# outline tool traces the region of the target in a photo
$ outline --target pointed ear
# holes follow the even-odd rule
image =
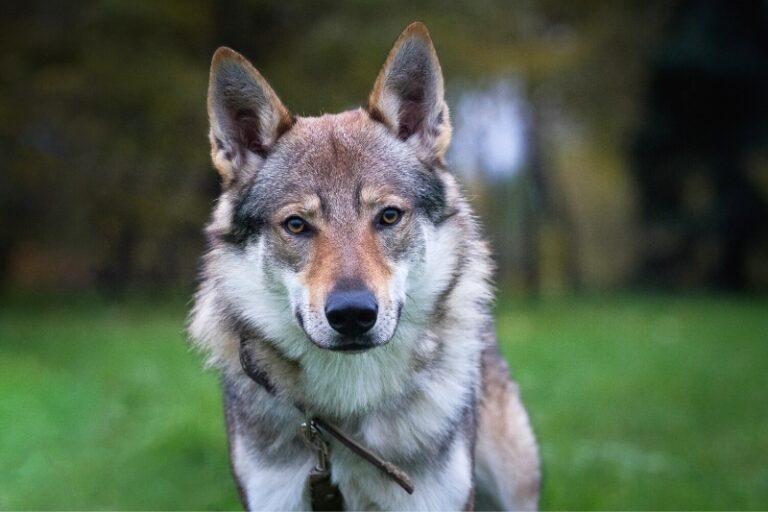
[[[368,110],[373,117],[383,122],[402,140],[412,143],[419,153],[420,157],[428,161],[441,160],[450,142],[451,128],[448,109],[444,99],[444,88],[441,68],[426,26],[418,21],[408,26],[398,38],[378,76],[368,101]]]
[[[293,118],[264,78],[243,56],[226,47],[220,47],[214,54],[211,65],[208,94],[208,110],[213,163],[221,175],[226,187],[241,173],[255,170],[279,137],[293,125]]]

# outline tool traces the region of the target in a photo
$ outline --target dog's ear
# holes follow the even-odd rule
[[[241,173],[254,171],[280,136],[292,126],[293,118],[261,74],[241,55],[227,47],[220,47],[214,54],[211,65],[207,103],[210,126],[210,136],[213,163],[221,175],[225,188]]]
[[[430,161],[441,160],[450,142],[451,130],[448,108],[444,99],[444,86],[441,68],[426,26],[418,21],[408,26],[398,38],[378,76],[368,101],[368,110],[371,116],[387,125],[399,138],[414,145],[421,158]]]

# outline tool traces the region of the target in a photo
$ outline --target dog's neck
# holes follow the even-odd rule
[[[343,354],[311,346],[306,354],[298,360],[287,357],[279,348],[252,329],[240,329],[239,338],[247,342],[249,356],[266,380],[267,374],[274,395],[283,398],[292,403],[300,403],[303,408],[326,417],[349,425],[369,414],[391,404],[407,393],[414,375],[423,366],[421,362],[429,360],[437,345],[432,336],[424,331],[405,328],[398,332],[388,345],[375,348],[363,353]]]
[[[381,471],[388,477],[399,485],[411,495],[414,489],[410,477],[401,469],[395,465],[382,459],[336,426],[320,417],[311,415],[305,405],[300,403],[294,403],[294,407],[306,418],[301,430],[306,433],[306,443],[315,449],[318,460],[310,480],[310,494],[315,502],[315,496],[333,504],[340,502],[341,496],[337,486],[331,484],[329,480],[330,471],[328,459],[328,444],[321,434],[329,434],[357,455]],[[250,355],[247,337],[241,337],[240,344],[240,363],[245,374],[252,380],[261,386],[271,395],[276,395],[278,391],[265,372],[254,363]],[[313,509],[317,510],[322,509],[313,504]]]

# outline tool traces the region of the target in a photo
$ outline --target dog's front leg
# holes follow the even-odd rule
[[[241,435],[236,433],[230,441],[232,443],[231,454],[232,467],[246,510],[283,510],[287,511],[310,510],[310,504],[307,489],[307,480],[314,463],[312,456],[308,453],[306,457],[300,457],[282,461],[270,461],[249,448],[249,442]]]
[[[403,501],[401,507],[399,503],[394,506],[398,509],[421,510],[474,510],[474,477],[472,465],[472,441],[459,436],[447,449],[444,460],[435,464],[428,464],[425,473],[416,477],[415,485],[417,490],[410,496]]]

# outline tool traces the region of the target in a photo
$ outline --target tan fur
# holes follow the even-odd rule
[[[372,290],[377,297],[386,297],[388,293],[388,283],[392,273],[389,263],[384,259],[378,243],[372,232],[373,227],[365,223],[362,228],[353,225],[326,229],[329,235],[319,235],[312,243],[311,255],[305,271],[299,273],[299,278],[310,291],[310,301],[313,308],[324,303],[327,295],[337,283],[345,279],[360,279]],[[320,216],[315,221],[319,226],[327,227]]]

